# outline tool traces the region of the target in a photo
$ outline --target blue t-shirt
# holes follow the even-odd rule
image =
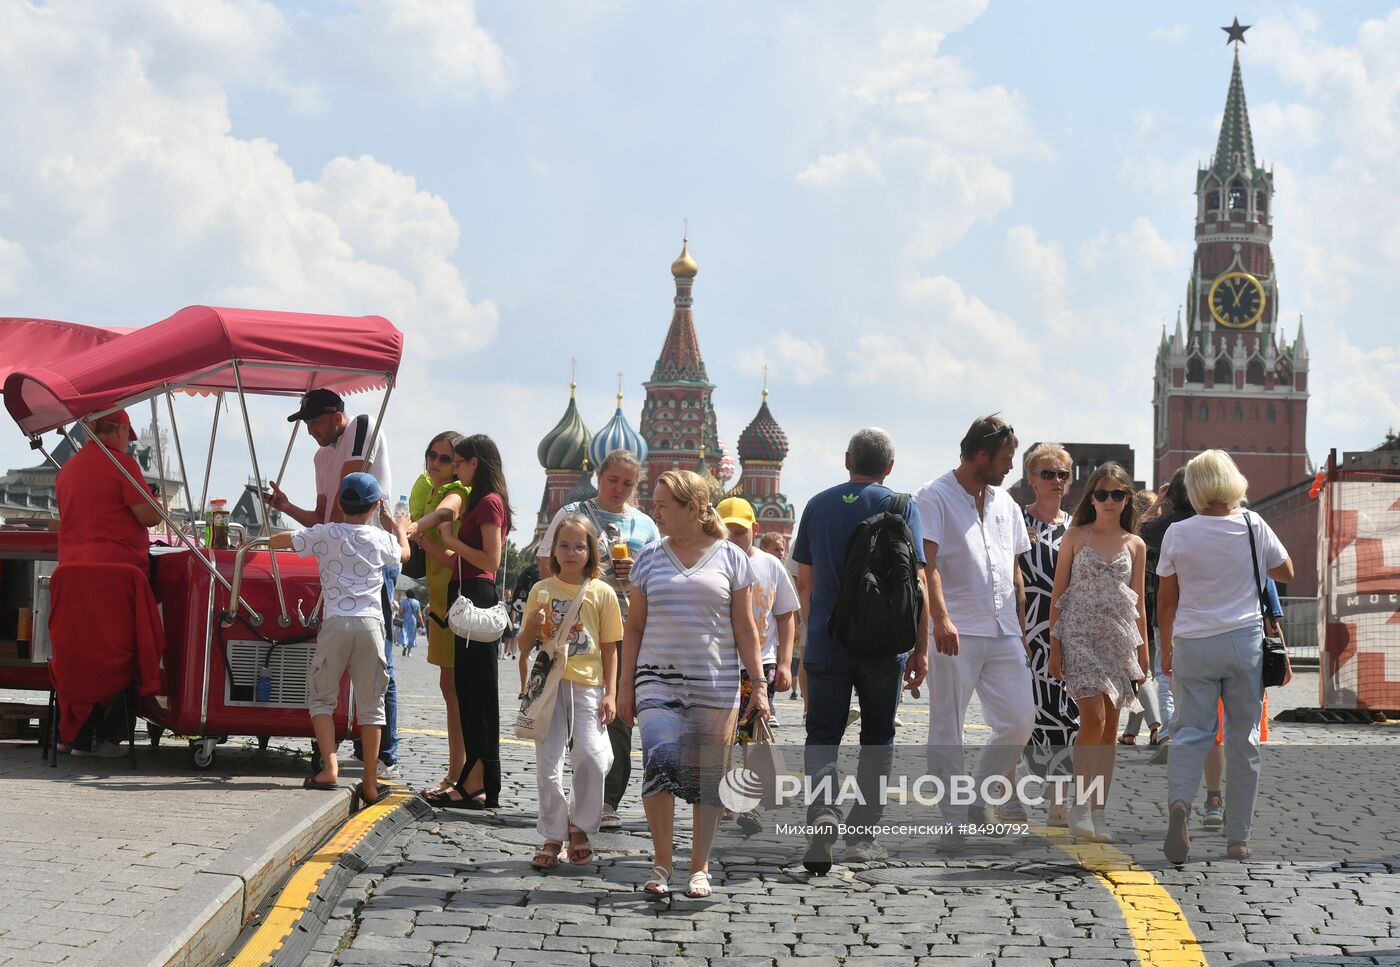
[[[894,493],[882,484],[846,482],[817,494],[805,505],[792,551],[792,560],[812,567],[812,587],[809,608],[804,660],[829,661],[847,657],[846,649],[831,638],[826,627],[838,595],[845,566],[847,546],[851,535],[860,522],[884,509]],[[925,563],[921,535],[923,531],[919,513],[911,496],[903,515],[910,528],[920,565]]]

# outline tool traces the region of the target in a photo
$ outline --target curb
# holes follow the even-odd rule
[[[349,787],[330,796],[308,816],[305,804],[291,804],[267,817],[266,822],[242,836],[212,864],[201,872],[171,900],[163,902],[137,930],[125,938],[102,959],[100,967],[206,967],[213,964],[235,943],[248,920],[290,871],[350,817],[353,796]]]

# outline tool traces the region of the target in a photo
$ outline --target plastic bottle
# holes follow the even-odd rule
[[[270,670],[266,664],[259,667],[255,687],[255,700],[259,702],[271,702],[271,685]]]
[[[408,496],[401,494],[394,508],[394,518],[405,519],[409,513]]]
[[[210,500],[208,516],[207,547],[218,549],[229,549],[229,513],[227,507],[227,500],[223,499]]]

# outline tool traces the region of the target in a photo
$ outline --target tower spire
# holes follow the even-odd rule
[[[1252,179],[1257,171],[1251,129],[1247,109],[1238,49],[1236,44],[1232,74],[1212,169],[1224,178],[1237,171],[1242,170]]]

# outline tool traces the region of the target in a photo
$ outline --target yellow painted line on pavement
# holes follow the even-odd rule
[[[324,845],[300,864],[272,905],[262,923],[229,963],[228,967],[259,967],[270,962],[307,910],[323,877],[344,855],[354,849],[377,824],[410,798],[407,793],[395,792],[353,814]]]
[[[1183,910],[1150,871],[1143,869],[1127,854],[1107,844],[1076,842],[1063,830],[1037,826],[1032,830],[1096,876],[1120,906],[1141,962],[1159,967],[1210,967]]]

